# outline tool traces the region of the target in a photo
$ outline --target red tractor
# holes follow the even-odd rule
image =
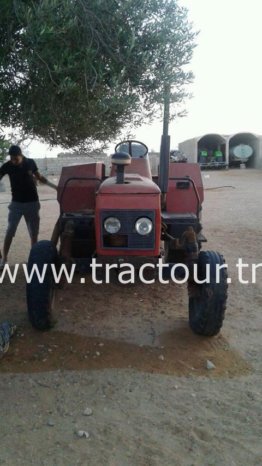
[[[29,318],[34,328],[45,330],[51,326],[51,310],[54,286],[53,267],[59,267],[63,262],[68,266],[75,264],[80,271],[96,261],[104,267],[109,264],[116,264],[120,271],[128,263],[138,271],[146,267],[162,271],[162,278],[185,276],[188,283],[189,305],[189,325],[195,333],[208,336],[216,335],[221,329],[225,313],[227,294],[227,276],[223,258],[219,253],[211,251],[201,251],[201,243],[206,240],[201,231],[202,227],[200,221],[203,198],[203,186],[199,165],[191,163],[170,163],[170,143],[169,136],[162,136],[158,176],[152,176],[149,162],[147,146],[139,142],[130,140],[118,144],[112,157],[111,175],[105,176],[105,163],[94,163],[63,167],[58,187],[58,201],[60,205],[60,215],[55,227],[50,241],[39,241],[31,250],[28,262],[29,273],[36,265],[40,273],[45,269],[44,279],[40,281],[36,274],[27,286],[27,301]],[[209,267],[209,277],[206,271]]]

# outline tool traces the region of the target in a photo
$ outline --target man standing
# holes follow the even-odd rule
[[[10,161],[3,164],[0,168],[0,181],[5,175],[9,175],[12,195],[12,200],[9,206],[8,225],[4,241],[2,258],[0,260],[0,270],[3,269],[7,259],[9,250],[18,225],[23,216],[26,222],[32,245],[37,242],[38,238],[40,218],[39,215],[40,206],[36,184],[36,180],[48,185],[53,188],[58,189],[55,185],[51,183],[43,176],[39,173],[35,160],[27,158],[23,155],[20,147],[16,145],[12,145],[9,149]]]

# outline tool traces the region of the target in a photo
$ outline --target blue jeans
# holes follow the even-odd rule
[[[6,236],[14,237],[19,223],[22,217],[26,218],[25,219],[29,234],[32,239],[37,237],[39,232],[40,218],[39,214],[40,206],[39,201],[33,202],[27,202],[23,203],[17,202],[12,201],[9,206],[8,225],[6,233]]]

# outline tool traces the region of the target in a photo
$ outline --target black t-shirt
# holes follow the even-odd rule
[[[11,161],[4,163],[0,168],[0,179],[5,175],[9,175],[11,187],[12,195],[12,200],[16,202],[33,202],[38,201],[38,195],[35,180],[33,174],[38,171],[37,166],[34,160],[24,157],[21,164],[17,165],[12,164]]]

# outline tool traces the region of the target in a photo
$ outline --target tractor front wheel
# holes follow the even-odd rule
[[[28,276],[32,275],[30,283],[27,283],[27,306],[29,319],[33,327],[39,330],[48,330],[52,325],[51,312],[52,314],[52,304],[54,296],[54,282],[51,265],[57,263],[58,256],[56,248],[53,242],[44,240],[33,245],[29,256],[27,270],[28,268]]]
[[[218,334],[223,324],[225,314],[227,297],[227,272],[225,268],[218,267],[224,265],[224,260],[222,255],[213,251],[202,251],[199,253],[198,264],[198,280],[204,280],[206,277],[206,271],[209,266],[210,270],[210,278],[207,283],[199,284],[190,282],[188,287],[189,293],[189,324],[194,333],[206,336],[213,336]]]

